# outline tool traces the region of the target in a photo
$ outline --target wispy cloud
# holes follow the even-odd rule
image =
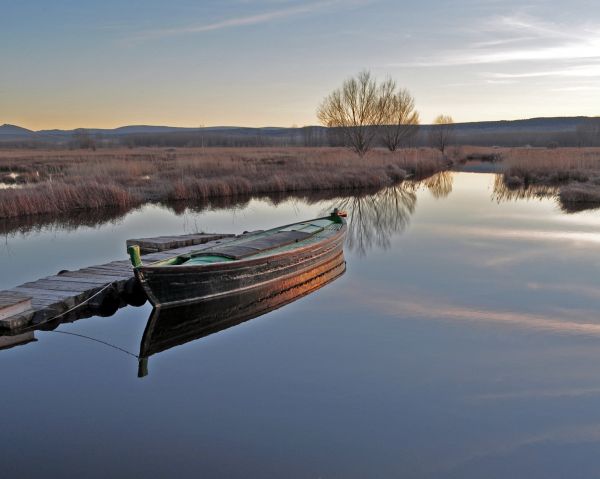
[[[559,77],[600,77],[600,62],[599,64],[583,65],[567,66],[561,69],[536,71],[530,72],[508,73],[493,73],[489,72],[483,73],[484,76],[496,79],[512,79],[525,78],[548,77],[558,76]]]
[[[574,93],[581,92],[600,92],[600,85],[578,85],[576,86],[571,86],[555,88],[550,89],[550,91],[557,92],[570,92]]]
[[[255,14],[234,17],[207,23],[191,24],[168,28],[146,30],[138,33],[134,36],[137,39],[146,39],[166,37],[200,33],[245,26],[256,25],[294,16],[304,14],[308,14],[323,10],[329,7],[340,3],[340,0],[326,0],[287,7]]]
[[[477,37],[460,49],[448,50],[428,57],[424,57],[398,66],[428,67],[443,66],[457,66],[510,63],[515,62],[568,61],[590,59],[600,59],[600,27],[596,25],[590,26],[583,26],[560,25],[524,15],[515,15],[511,16],[499,16],[482,23],[478,29],[469,31],[470,36]]]

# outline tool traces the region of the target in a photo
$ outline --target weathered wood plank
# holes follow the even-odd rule
[[[127,268],[123,267],[110,267],[98,266],[94,266],[93,269],[112,273],[127,275],[133,275],[133,269],[130,267]]]
[[[177,236],[165,236],[150,238],[142,238],[130,239],[126,241],[127,246],[138,245],[142,253],[172,249],[183,246],[189,246],[202,244],[223,238],[233,237],[235,235],[227,234],[192,234]]]
[[[44,278],[42,280],[51,282],[66,283],[72,283],[86,285],[89,287],[94,287],[94,285],[102,285],[106,284],[105,278],[98,278],[96,277],[92,278],[81,276],[68,276],[60,275],[58,276],[52,276]]]
[[[0,305],[0,321],[1,321],[14,315],[20,314],[32,308],[31,297],[26,295],[6,294],[2,296],[2,302]]]
[[[32,298],[32,301],[36,299],[47,299],[54,300],[58,302],[61,302],[68,299],[70,296],[70,292],[58,291],[54,291],[31,288],[18,287],[14,289],[23,293],[29,294]]]
[[[117,281],[121,281],[126,280],[133,275],[129,276],[125,276],[121,275],[117,276],[111,275],[105,275],[89,273],[81,271],[78,271],[73,273],[64,273],[65,276],[77,278],[77,277],[88,278],[92,278],[98,280],[103,280],[107,284],[111,282]]]
[[[60,281],[55,281],[39,280],[37,281],[23,284],[22,287],[38,289],[71,292],[81,292],[93,290],[94,286],[90,286],[90,283],[83,283]],[[96,282],[95,288],[100,289],[103,285]]]
[[[34,297],[36,298],[32,298],[32,308],[37,309],[40,307],[45,307],[54,306],[62,310],[66,309],[66,305],[62,301],[58,301],[54,298],[38,297]]]
[[[15,330],[23,328],[30,324],[32,318],[34,313],[33,309],[21,313],[13,315],[0,321],[0,329],[7,330]]]

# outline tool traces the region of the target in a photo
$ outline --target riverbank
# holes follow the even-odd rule
[[[501,173],[506,187],[510,190],[521,190],[533,187],[541,187],[556,188],[562,204],[575,204],[600,203],[600,148],[486,148],[464,147],[460,157],[467,162],[473,172],[473,163],[483,171]]]
[[[204,201],[212,198],[309,191],[334,190],[346,191],[367,188],[379,188],[397,183],[410,176],[425,177],[447,168],[448,162],[435,150],[424,148],[390,152],[382,150],[372,151],[363,159],[342,148],[149,148],[123,149],[80,150],[0,150],[0,219],[39,214],[53,214],[110,207],[123,209],[152,201]]]

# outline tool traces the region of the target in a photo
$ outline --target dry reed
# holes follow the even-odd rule
[[[510,189],[522,189],[529,190],[534,186],[555,188],[563,203],[574,202],[580,202],[591,203],[600,201],[600,148],[489,148],[467,147],[462,149],[462,157],[466,159],[470,157],[495,157],[500,158],[502,162],[499,168],[503,173],[503,180],[506,187]]]
[[[326,190],[346,190],[383,187],[395,184],[410,176],[425,177],[446,168],[448,163],[434,149],[411,149],[394,152],[375,150],[362,159],[347,150],[339,148],[213,148],[209,149],[189,148],[176,149],[141,148],[137,149],[112,149],[89,151],[0,150],[0,183],[19,187],[0,190],[0,218],[45,213],[58,213],[76,210],[109,207],[123,208],[149,201],[188,200],[206,200],[210,198]]]

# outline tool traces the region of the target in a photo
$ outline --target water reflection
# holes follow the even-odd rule
[[[284,277],[276,282],[258,285],[252,289],[224,296],[208,299],[192,304],[179,307],[153,309],[147,322],[140,344],[139,356],[133,353],[108,342],[90,336],[56,329],[61,325],[96,315],[98,311],[86,304],[66,314],[49,321],[18,330],[0,333],[0,351],[28,344],[36,341],[35,330],[50,331],[70,335],[95,342],[136,357],[139,361],[138,376],[143,377],[148,374],[148,358],[155,354],[229,328],[270,312],[318,290],[341,276],[347,270],[343,252],[334,258],[292,277]],[[112,312],[126,305],[124,301],[120,301]]]
[[[348,210],[355,223],[348,245],[363,254],[373,247],[388,248],[391,235],[404,231],[416,206],[416,191],[420,188],[426,188],[435,199],[446,199],[452,192],[455,172],[444,171],[421,180],[407,180],[398,185],[381,189],[366,189],[354,194],[332,190],[292,193],[276,192],[265,195],[212,198],[208,200],[161,202],[159,206],[178,215],[199,214],[229,210],[246,210],[253,200],[261,200],[272,206],[277,206],[285,202],[297,203],[299,208],[331,201],[323,211],[329,211],[333,205]],[[83,226],[97,228],[105,225],[118,223],[129,213],[142,207],[123,209],[108,208],[95,210],[84,210],[55,215],[36,215],[14,218],[0,219],[0,235],[38,233],[43,230],[56,231],[73,231]],[[497,203],[549,198],[555,198],[563,211],[570,213],[599,208],[599,203],[568,203],[559,199],[559,186],[534,185],[511,187],[505,185],[503,174],[495,174],[491,198]],[[376,211],[381,208],[381,215]]]
[[[530,184],[526,186],[508,187],[504,180],[504,175],[496,174],[494,180],[492,199],[498,203],[525,200],[533,200],[554,199],[562,211],[566,213],[576,213],[589,210],[600,209],[600,204],[596,202],[571,202],[563,200],[560,196],[560,187],[556,185],[552,186],[535,184]]]
[[[95,228],[110,224],[116,224],[128,214],[145,206],[122,209],[110,208],[78,210],[67,213],[48,215],[32,215],[13,218],[0,218],[0,235],[6,236],[17,234],[39,233],[43,230],[54,231],[73,231],[83,226]],[[292,193],[275,192],[267,195],[221,197],[195,201],[174,201],[157,203],[161,207],[178,215],[193,213],[197,214],[230,210],[245,210],[253,200],[261,200],[272,206],[276,206],[289,201],[296,202],[300,205],[312,205],[340,197],[340,190],[323,190],[323,191]],[[373,190],[364,190],[364,193],[373,193]]]
[[[116,223],[131,210],[127,209],[103,208],[105,209],[79,210],[67,214],[49,215],[33,215],[14,218],[8,218],[0,219],[0,235],[4,236],[15,234],[20,234],[37,233],[43,230],[50,230],[73,231],[83,226],[92,227],[96,227],[112,223]]]
[[[14,347],[23,345],[27,344],[31,342],[37,341],[34,334],[34,331],[27,331],[16,334],[8,335],[0,335],[0,351],[5,349],[9,349]]]
[[[585,211],[596,210],[600,209],[600,204],[597,202],[570,202],[559,199],[561,210],[566,213],[577,213]]]
[[[453,188],[453,173],[445,170],[421,181],[406,181],[398,185],[384,188],[371,194],[360,194],[344,197],[327,206],[323,212],[336,207],[347,212],[349,217],[347,246],[352,250],[363,256],[372,248],[389,249],[393,236],[404,232],[408,226],[417,206],[417,192],[420,187],[427,189],[435,199],[447,198],[451,193]]]
[[[318,266],[300,275],[227,296],[207,299],[190,305],[170,308],[155,308],[149,318],[140,344],[138,377],[142,377],[148,375],[148,358],[155,354],[240,324],[279,308],[319,289],[341,276],[346,270],[344,257],[342,253],[332,262]]]
[[[334,207],[344,210],[348,213],[348,229],[347,244],[350,249],[356,251],[361,255],[365,255],[367,251],[374,247],[385,249],[389,248],[394,234],[398,234],[405,230],[415,209],[417,198],[415,190],[415,184],[411,182],[405,182],[397,186],[385,188],[374,194],[351,196],[337,200],[334,204],[330,205],[323,211],[330,210]]]
[[[559,192],[559,188],[555,186],[536,185],[532,184],[527,186],[513,187],[506,186],[503,175],[498,174],[494,176],[494,182],[492,195],[492,199],[498,203],[522,200],[543,199],[556,197]]]
[[[445,171],[436,174],[420,182],[419,184],[427,188],[435,199],[442,199],[448,197],[453,189],[453,177],[454,173],[450,171]]]

